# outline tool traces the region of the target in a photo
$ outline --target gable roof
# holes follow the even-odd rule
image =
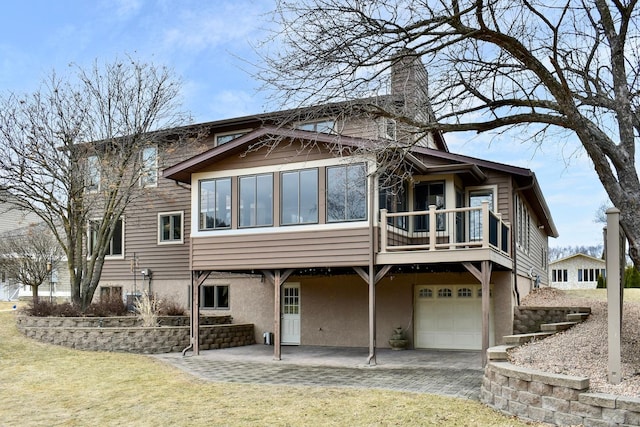
[[[552,265],[570,260],[574,258],[582,258],[586,259],[590,261],[601,263],[606,263],[606,261],[605,260],[601,258],[597,258],[586,254],[581,253],[577,253],[577,254],[570,255],[566,257],[558,259],[549,263],[549,265]]]
[[[426,165],[416,156],[409,154],[407,158],[419,173],[468,173],[481,183],[486,177],[482,169],[489,169],[510,175],[518,186],[514,190],[523,192],[548,235],[557,237],[558,233],[534,172],[528,169],[485,160],[472,157],[429,148],[416,146],[412,148],[412,153],[445,160],[448,164],[438,166]],[[319,133],[273,126],[264,126],[235,139],[225,144],[213,148],[163,170],[162,176],[176,181],[191,184],[191,175],[220,160],[232,155],[242,153],[265,138],[286,138],[297,140],[311,141],[324,144],[358,148],[365,147],[371,144],[371,140],[341,135]]]

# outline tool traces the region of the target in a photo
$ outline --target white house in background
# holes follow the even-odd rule
[[[605,260],[578,253],[549,263],[549,280],[550,286],[560,289],[596,289],[598,278],[601,275],[606,278]]]
[[[33,213],[18,209],[9,203],[0,203],[0,239],[5,235],[9,235],[27,227],[40,223],[41,219]],[[62,260],[53,267],[49,280],[47,280],[39,286],[39,296],[45,298],[49,297],[63,299],[70,299],[70,283],[66,260]],[[21,298],[30,298],[32,294],[31,286],[24,286],[0,268],[0,300],[15,300]]]

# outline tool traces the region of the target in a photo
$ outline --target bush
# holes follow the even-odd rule
[[[158,314],[165,316],[181,316],[186,315],[186,309],[176,301],[172,299],[165,299],[159,301]]]
[[[77,306],[69,302],[57,303],[42,299],[33,300],[21,311],[29,316],[40,317],[77,317],[83,315]]]
[[[624,277],[623,283],[625,288],[640,288],[640,273],[634,266],[630,266],[625,268]]]
[[[602,275],[598,275],[597,284],[597,289],[602,289],[606,288],[606,280]]]
[[[129,315],[126,305],[119,296],[115,295],[114,296],[102,298],[97,302],[90,304],[85,313],[85,315],[100,317],[123,316]]]

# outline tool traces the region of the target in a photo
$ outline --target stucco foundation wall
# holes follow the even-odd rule
[[[481,388],[481,402],[505,414],[518,417],[524,420],[558,425],[611,426],[640,426],[640,397],[619,396],[597,393],[589,393],[589,379],[547,373],[517,366],[505,361],[487,363]]]
[[[123,297],[129,294],[136,292],[140,293],[151,290],[151,293],[161,299],[168,299],[177,303],[186,309],[189,305],[189,296],[190,280],[171,280],[151,279],[151,287],[148,280],[142,281],[142,276],[138,275],[136,281],[130,280],[109,280],[101,281],[99,287],[107,287],[117,286],[122,287]],[[94,296],[94,301],[98,301],[100,294],[100,289],[98,288]]]
[[[204,285],[229,285],[229,299],[230,309],[220,310],[201,308],[201,316],[231,316],[234,323],[250,323],[254,325],[254,341],[262,342],[264,332],[274,332],[274,286],[267,280],[263,280],[260,275],[246,276],[236,275],[227,277],[213,277],[206,280]]]

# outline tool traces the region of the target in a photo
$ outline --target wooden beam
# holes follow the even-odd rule
[[[469,262],[462,262],[463,266],[481,283],[482,293],[482,363],[484,367],[487,362],[487,351],[489,347],[490,339],[489,341],[490,311],[490,282],[492,270],[492,265],[490,261],[481,261],[481,268],[479,269]]]
[[[274,286],[274,360],[281,360],[281,274],[280,270],[274,270],[274,280],[273,282]]]
[[[204,283],[211,273],[210,269],[205,271],[192,271],[192,283],[191,308],[190,312],[191,338],[192,349],[194,355],[199,355],[200,319],[200,286]]]

